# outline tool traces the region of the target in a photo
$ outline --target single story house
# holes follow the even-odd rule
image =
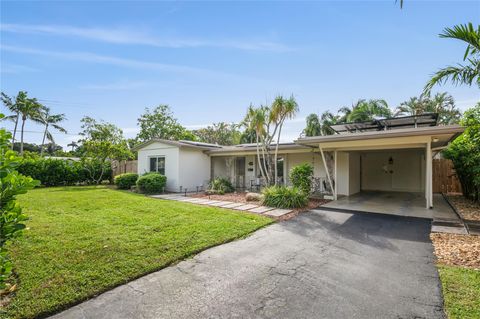
[[[341,124],[331,126],[337,134],[325,136],[302,137],[291,143],[283,143],[279,144],[278,175],[282,183],[289,184],[288,173],[292,167],[307,162],[314,166],[314,192],[329,194],[334,200],[341,196],[350,196],[363,191],[378,191],[423,194],[424,207],[433,207],[432,182],[432,157],[464,130],[462,126],[454,125],[437,126],[437,114],[424,114],[424,115],[375,120],[370,122]],[[239,189],[248,189],[258,187],[261,183],[255,144],[248,144],[225,146],[188,141],[173,141],[154,139],[136,147],[138,154],[138,174],[155,171],[167,175],[167,190],[172,192],[193,191],[206,187],[209,181],[216,177],[226,177]]]

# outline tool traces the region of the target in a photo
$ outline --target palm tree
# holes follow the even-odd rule
[[[304,130],[303,129],[303,134],[308,137],[309,136],[317,136],[321,135],[321,127],[320,120],[317,114],[313,113],[306,117],[306,126]]]
[[[411,115],[409,116],[419,115],[425,112],[426,107],[427,103],[423,97],[417,98],[419,97],[411,97],[408,101],[402,102],[396,109],[394,116],[406,116]]]
[[[424,89],[424,95],[428,95],[433,87],[450,81],[453,85],[463,84],[471,86],[475,82],[480,89],[480,25],[475,28],[472,23],[461,25],[456,25],[452,28],[445,28],[443,32],[438,36],[440,37],[460,40],[466,43],[467,47],[462,61],[467,63],[465,64],[458,64],[454,66],[448,66],[437,71],[426,85]]]
[[[41,113],[44,106],[38,102],[36,98],[27,98],[18,106],[18,110],[19,116],[22,120],[21,131],[20,154],[23,155],[24,133],[24,127],[27,120],[31,120],[38,123],[43,124],[41,116]]]
[[[275,185],[277,185],[277,178],[278,170],[277,172],[278,160],[278,151],[280,140],[282,128],[285,120],[294,118],[299,109],[298,103],[296,101],[293,95],[288,99],[285,99],[279,95],[272,104],[271,110],[270,114],[272,117],[273,122],[277,123],[278,127],[278,132],[274,158]],[[275,132],[272,134],[275,135]]]
[[[341,118],[337,115],[335,115],[328,111],[325,111],[321,116],[320,118],[321,122],[321,135],[325,136],[326,135],[331,135],[335,134],[335,132],[331,127],[331,125],[334,125],[339,123]]]
[[[15,123],[13,132],[12,137],[12,143],[11,148],[13,149],[15,141],[15,138],[18,126],[19,118],[19,106],[25,104],[27,97],[27,92],[23,91],[20,91],[15,98],[10,97],[2,92],[1,95],[1,99],[6,107],[12,114],[3,118],[5,120],[10,120]]]
[[[461,112],[456,108],[454,98],[446,92],[441,93],[437,93],[433,98],[428,98],[428,104],[427,102],[426,112],[439,113],[439,123],[445,125],[458,123],[460,119]]]
[[[377,116],[384,117],[391,117],[391,111],[388,106],[387,102],[385,100],[377,99],[373,99],[371,100],[360,100],[354,105],[350,114],[348,114],[347,119],[350,122],[360,122],[372,120]]]
[[[72,151],[73,152],[75,148],[79,147],[78,146],[77,142],[73,141],[71,143],[67,144],[67,146],[72,148],[71,152]]]
[[[260,142],[265,139],[267,132],[265,131],[266,117],[266,107],[262,107],[256,108],[251,104],[247,110],[247,113],[242,123],[245,127],[246,125],[246,130],[251,130],[255,132],[255,136],[257,147],[256,146],[258,164],[259,166],[260,172],[263,178],[266,179],[266,173],[261,161],[260,152]]]
[[[55,142],[52,134],[49,130],[49,127],[52,127],[57,130],[63,133],[67,133],[67,131],[62,127],[58,124],[66,120],[65,114],[50,114],[50,108],[44,107],[43,111],[41,114],[41,120],[45,127],[42,141],[41,150],[41,156],[43,156],[44,147],[46,137],[53,145]]]

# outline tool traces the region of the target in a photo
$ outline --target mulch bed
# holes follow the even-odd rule
[[[434,246],[435,254],[439,263],[448,265],[461,266],[480,270],[480,236],[455,234],[437,233],[431,233],[430,237]]]
[[[472,201],[460,195],[449,195],[448,198],[451,203],[455,206],[458,212],[464,220],[480,221],[480,204]]]
[[[246,192],[239,192],[237,193],[232,193],[221,195],[209,195],[202,193],[190,195],[191,197],[202,198],[207,198],[212,200],[236,202],[247,203],[246,198]],[[310,199],[308,204],[306,207],[294,209],[291,213],[285,215],[276,219],[282,221],[290,219],[296,216],[301,213],[318,207],[328,202],[330,200],[316,199]],[[248,201],[248,203],[259,205],[261,205],[261,203],[257,201]]]

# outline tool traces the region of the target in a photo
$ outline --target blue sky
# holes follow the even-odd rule
[[[480,23],[480,1],[406,1],[403,10],[392,0],[381,1],[237,2],[45,1],[39,2],[1,1],[1,90],[11,96],[24,89],[59,113],[66,113],[68,120],[65,125],[70,135],[56,135],[57,143],[64,145],[75,139],[80,128],[79,120],[85,115],[111,122],[122,128],[128,137],[136,134],[136,119],[146,108],[168,103],[181,123],[192,129],[218,121],[238,122],[243,116],[248,105],[271,102],[276,95],[295,95],[300,106],[298,117],[287,124],[282,140],[291,140],[297,137],[304,125],[304,117],[313,112],[334,111],[343,106],[349,106],[360,98],[384,98],[392,108],[412,96],[419,95],[430,75],[438,68],[461,61],[465,47],[462,43],[437,37],[444,27],[467,22]],[[479,89],[446,85],[435,90],[451,92],[460,108],[465,109],[480,99]],[[39,143],[42,134],[27,133],[26,140]],[[28,123],[26,130],[41,131],[40,127]]]

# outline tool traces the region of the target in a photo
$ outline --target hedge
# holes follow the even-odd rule
[[[164,191],[164,189],[167,180],[166,176],[162,175],[158,173],[148,173],[139,177],[136,183],[138,191],[142,193],[152,194],[156,193],[160,193]]]
[[[126,173],[115,176],[114,180],[114,184],[120,189],[129,189],[133,186],[135,186],[138,178],[138,174],[134,173]]]
[[[262,204],[266,206],[272,207],[283,208],[298,208],[305,207],[308,203],[308,195],[297,187],[276,186],[272,186],[263,189],[262,194],[263,192],[264,198]]]
[[[90,184],[94,183],[85,164],[80,161],[76,161],[60,159],[38,158],[23,159],[17,170],[22,174],[33,178],[40,181],[43,186],[60,186],[84,184]],[[111,165],[108,161],[104,168],[103,180],[110,180],[112,174]],[[99,176],[101,169],[101,164],[98,163],[93,166],[94,175]]]

